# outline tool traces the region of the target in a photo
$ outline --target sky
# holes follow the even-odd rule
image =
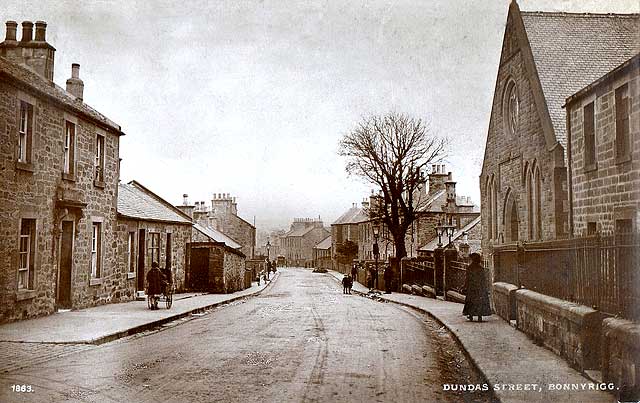
[[[120,142],[121,178],[124,183],[134,179],[174,204],[181,204],[185,192],[191,201],[210,201],[214,193],[228,193],[237,198],[239,215],[263,229],[287,228],[294,217],[321,217],[327,226],[353,204],[366,198],[375,187],[345,173],[345,160],[337,155],[339,140],[366,116],[394,111],[425,120],[432,134],[449,138],[450,144],[444,162],[456,181],[458,195],[468,195],[479,205],[479,178],[509,0],[285,1],[274,0],[110,1],[25,1],[3,0],[2,20],[46,20],[48,42],[56,48],[54,81],[62,87],[71,74],[71,63],[80,63],[80,77],[84,82],[84,101],[120,125],[126,134]],[[609,12],[640,12],[638,0],[522,0],[517,3],[526,11]]]

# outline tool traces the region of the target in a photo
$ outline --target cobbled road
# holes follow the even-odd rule
[[[285,268],[272,287],[258,296],[217,308],[207,314],[179,324],[99,346],[42,345],[2,343],[0,352],[7,352],[0,370],[0,402],[124,402],[417,402],[455,402],[470,398],[442,391],[442,384],[476,382],[478,378],[448,334],[424,316],[409,309],[355,295],[343,295],[341,285],[328,275],[313,273],[309,270]],[[32,392],[14,392],[11,385],[28,385]],[[489,396],[473,396],[471,401],[489,401]]]

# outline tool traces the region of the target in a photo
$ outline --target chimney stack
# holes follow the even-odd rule
[[[18,25],[16,21],[7,21],[6,24],[6,36],[5,41],[17,41],[17,27]]]
[[[22,35],[21,42],[29,42],[32,40],[33,36],[33,23],[30,21],[24,21],[22,24]]]
[[[188,194],[183,194],[183,204],[184,206],[188,206],[189,205],[188,200]]]
[[[46,26],[47,26],[46,22],[42,21],[36,21],[35,26],[36,27],[35,32],[35,41],[44,42],[46,42]]]
[[[83,93],[84,85],[83,81],[79,77],[79,73],[80,65],[76,63],[72,63],[72,73],[71,78],[67,79],[66,84],[66,91],[72,94],[78,101],[83,101]]]

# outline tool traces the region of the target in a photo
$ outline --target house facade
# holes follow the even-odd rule
[[[171,269],[173,281],[177,291],[183,291],[185,287],[186,257],[185,253],[187,245],[191,240],[192,223],[189,217],[178,209],[136,181],[132,181],[126,184],[119,184],[118,201],[117,249],[119,273],[126,277],[129,289],[140,297],[144,296],[146,274],[151,268],[152,262],[157,262],[161,269],[167,268]]]
[[[333,268],[331,251],[332,249],[332,237],[328,236],[313,247],[313,268],[323,268],[328,270]]]
[[[332,233],[324,228],[321,218],[296,218],[291,225],[290,230],[281,237],[281,249],[289,266],[295,266],[310,267],[313,263],[313,247]]]
[[[567,147],[566,115],[562,108],[566,98],[631,57],[637,40],[637,16],[532,12],[521,12],[516,1],[512,1],[509,8],[495,88],[480,182],[483,232],[482,250],[490,253],[491,246],[521,241],[548,240],[568,237],[570,233],[569,220],[569,202],[566,153]]]
[[[571,201],[571,226],[573,234],[577,236],[616,232],[620,233],[637,232],[640,224],[640,84],[640,55],[637,54],[616,68],[571,96],[566,100],[566,108],[568,127],[568,158]]]
[[[115,248],[116,216],[119,170],[119,140],[123,133],[120,126],[86,104],[83,98],[84,85],[79,76],[79,65],[74,64],[65,90],[53,82],[55,49],[46,41],[46,23],[39,21],[34,24],[28,21],[22,22],[22,38],[17,42],[17,23],[8,20],[5,40],[0,45],[0,121],[4,122],[0,135],[5,146],[0,152],[2,188],[0,195],[0,218],[3,228],[0,239],[0,323],[53,313],[57,309],[81,308],[131,298],[127,279],[119,270]]]

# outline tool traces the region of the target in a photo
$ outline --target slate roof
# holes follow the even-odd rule
[[[366,221],[369,219],[363,208],[355,206],[350,208],[337,219],[332,225],[350,224],[354,224]]]
[[[242,248],[242,246],[230,237],[223,233],[219,231],[209,227],[203,226],[195,222],[193,225],[195,229],[205,235],[211,239],[216,242],[222,242],[231,248],[238,249]]]
[[[314,249],[318,249],[325,250],[331,249],[332,243],[332,238],[333,237],[329,236],[327,237],[314,246]]]
[[[446,204],[446,190],[441,190],[436,193],[429,199],[427,201],[422,208],[419,209],[419,212],[424,213],[436,213],[443,212],[442,205]],[[455,199],[458,206],[473,206],[473,213],[480,213],[480,207],[472,203],[470,204],[467,202],[466,197],[459,196]]]
[[[292,230],[285,234],[285,237],[301,237],[312,231],[312,230],[317,227],[311,226],[307,227],[305,227]]]
[[[452,238],[452,243],[458,239],[462,236],[464,232],[467,232],[477,225],[481,222],[481,217],[479,216],[467,224],[467,225],[460,229],[455,232]],[[438,245],[438,240],[437,235],[429,242],[417,250],[422,251],[432,251],[436,249]],[[471,246],[476,244],[473,240],[469,240],[469,245]],[[478,251],[476,250],[471,252]]]
[[[118,193],[118,200],[117,211],[119,215],[130,218],[141,220],[157,221],[181,224],[192,224],[190,218],[172,205],[135,181],[124,184],[119,184]]]
[[[86,104],[78,100],[62,88],[27,68],[4,58],[0,56],[0,76],[4,76],[21,84],[29,87],[45,96],[66,107],[101,125],[116,131],[119,135],[123,135],[120,126],[108,118]]]
[[[521,14],[557,140],[566,148],[566,112],[562,109],[565,99],[621,64],[640,51],[640,14],[582,14],[547,12],[523,12]]]

